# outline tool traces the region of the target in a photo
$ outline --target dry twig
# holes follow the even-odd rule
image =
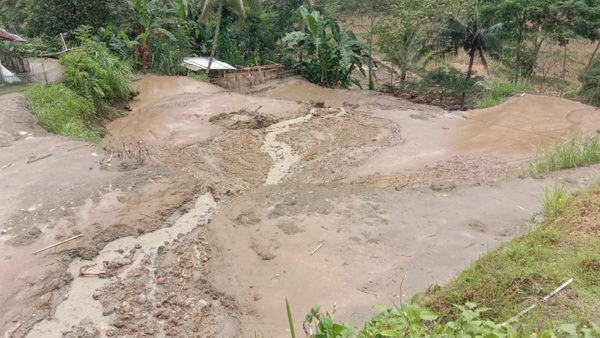
[[[46,247],[37,251],[32,253],[34,255],[35,255],[41,252],[55,247],[61,245],[78,238],[82,236],[82,234],[78,234],[80,235],[77,235],[65,240],[54,244]]]

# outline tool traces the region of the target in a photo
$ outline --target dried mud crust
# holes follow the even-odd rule
[[[410,187],[430,187],[434,190],[444,191],[445,190],[451,190],[458,185],[470,185],[491,184],[503,181],[507,179],[516,177],[519,169],[519,165],[514,163],[509,163],[499,160],[492,156],[457,155],[448,160],[442,161],[431,167],[426,167],[418,171],[408,171],[393,175],[372,175],[360,177],[353,180],[352,183],[387,188],[393,188],[400,189]]]
[[[223,198],[245,192],[259,186],[264,182],[271,165],[271,160],[267,154],[261,151],[264,130],[241,129],[239,130],[225,130],[220,134],[212,139],[182,147],[159,146],[151,144],[147,144],[142,146],[148,154],[149,161],[157,162],[169,168],[186,172],[199,181],[204,182],[209,187],[216,198]],[[114,153],[122,153],[129,143],[107,146],[108,151]]]
[[[109,337],[134,336],[201,337],[228,337],[237,335],[239,328],[238,311],[234,302],[228,297],[214,289],[208,282],[208,262],[210,255],[208,244],[202,234],[202,229],[198,229],[184,238],[176,240],[170,245],[159,247],[156,253],[146,253],[140,267],[128,271],[125,278],[115,280],[93,294],[93,298],[101,302],[104,309],[102,314],[109,318],[110,328],[101,333],[94,323],[87,321],[82,323],[65,334],[66,337],[81,337],[81,332],[103,334]],[[126,264],[119,269],[128,269]]]
[[[399,126],[392,121],[376,118],[364,113],[354,113],[350,112],[342,115],[322,115],[318,114],[310,120],[294,127],[289,131],[278,136],[277,140],[291,146],[297,153],[301,155],[302,161],[293,167],[286,181],[301,183],[321,183],[342,181],[348,178],[350,169],[358,167],[378,150],[389,147],[395,146],[403,142]]]

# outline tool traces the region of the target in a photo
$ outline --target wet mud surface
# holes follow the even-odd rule
[[[596,165],[532,178],[517,178],[518,169],[537,143],[581,133],[596,132],[598,111],[571,101],[531,95],[516,97],[499,107],[463,113],[450,112],[367,91],[322,89],[297,78],[273,81],[249,90],[255,94],[236,94],[189,78],[147,76],[136,83],[142,94],[131,103],[132,113],[107,125],[108,133],[101,146],[47,134],[37,126],[20,94],[0,96],[0,179],[3,193],[0,197],[0,270],[0,331],[8,337],[66,336],[71,337],[167,336],[182,337],[288,336],[284,300],[287,296],[298,319],[315,304],[320,304],[339,321],[364,322],[373,311],[371,306],[415,294],[433,284],[445,283],[475,258],[534,226],[530,221],[540,208],[540,195],[545,184],[562,181],[573,191],[592,185],[600,171]],[[34,251],[78,235],[76,239],[33,256]]]

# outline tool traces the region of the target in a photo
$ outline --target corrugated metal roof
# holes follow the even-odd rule
[[[0,29],[0,40],[5,40],[19,42],[25,42],[26,40],[19,36],[15,34],[10,33],[5,30],[1,28]]]
[[[183,63],[198,67],[201,69],[207,69],[209,61],[209,57],[192,57],[188,58],[184,58]],[[236,68],[226,63],[213,58],[213,60],[210,69],[213,70],[235,70]]]

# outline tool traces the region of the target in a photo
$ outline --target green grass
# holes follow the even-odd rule
[[[476,101],[474,106],[479,109],[491,107],[498,105],[504,102],[513,95],[518,92],[529,91],[532,89],[527,83],[523,82],[515,85],[507,81],[502,82],[493,82],[490,88],[484,91],[483,95]]]
[[[564,185],[565,184],[558,183],[554,185],[554,188],[550,188],[547,184],[544,188],[544,192],[542,202],[543,209],[542,213],[545,219],[550,219],[556,216],[565,206],[568,200],[569,195]]]
[[[566,289],[520,319],[519,323],[534,329],[547,329],[552,327],[558,322],[583,322],[600,320],[600,245],[600,188],[596,187],[588,191],[574,194],[568,200],[561,198],[561,207],[552,202],[552,217],[548,218],[535,230],[504,245],[480,258],[448,284],[423,295],[420,302],[435,311],[451,316],[456,312],[452,304],[476,303],[480,306],[491,308],[484,316],[497,321],[504,321],[514,316],[531,304],[538,303],[541,299],[570,278],[574,278],[574,282]],[[564,187],[554,191],[547,189],[548,200],[557,201],[556,195],[565,196],[563,192],[558,192]]]
[[[50,86],[46,86],[38,84],[26,91],[25,96],[28,102],[30,108],[34,113],[39,124],[47,130],[55,134],[78,137],[94,143],[99,143],[101,138],[91,125],[90,120],[95,113],[95,110],[93,102],[77,94],[73,91],[62,84],[58,84]]]
[[[202,82],[210,82],[210,81],[207,76],[203,73],[202,72],[198,72],[188,71],[187,76]]]
[[[600,163],[600,135],[583,137],[576,137],[569,141],[565,141],[557,142],[547,147],[537,147],[535,157],[527,163],[521,173],[525,175],[534,175],[569,168],[573,168],[593,164]]]

